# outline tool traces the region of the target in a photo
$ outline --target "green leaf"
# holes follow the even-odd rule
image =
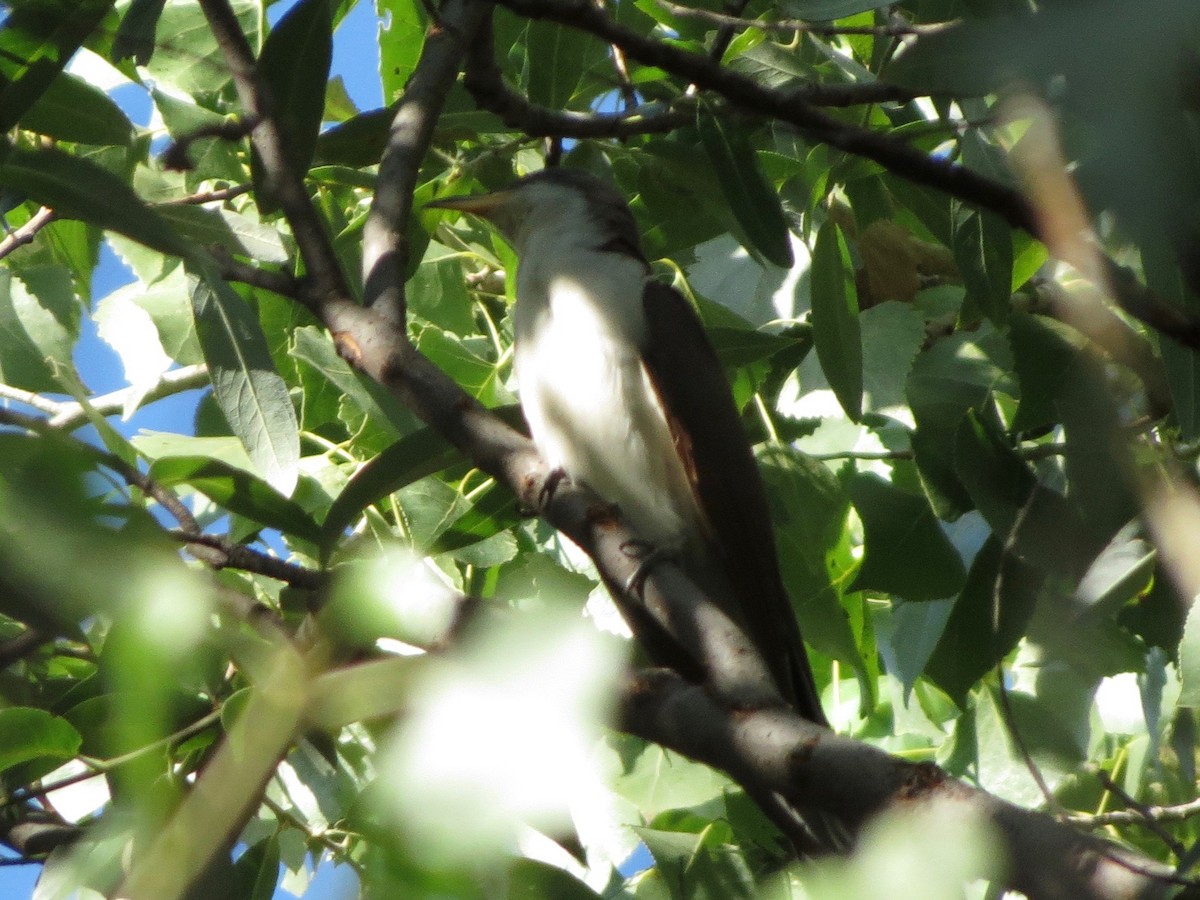
[[[359,114],[321,133],[317,140],[314,158],[315,163],[355,167],[367,166],[378,162],[385,147],[390,127],[395,114],[392,108],[381,108]]]
[[[753,146],[743,131],[724,119],[708,113],[701,108],[697,112],[697,123],[702,144],[708,156],[719,184],[731,211],[750,243],[747,250],[756,251],[772,264],[790,269],[794,261],[791,247],[790,234],[778,194],[763,173]]]
[[[1064,721],[1074,710],[1057,708],[1046,700],[1010,690],[1007,704],[1003,706],[994,689],[982,690],[975,705],[975,723],[978,752],[978,780],[983,788],[1011,802],[1030,807],[1044,801],[1041,789],[1030,773],[1030,759],[1045,783],[1053,792],[1070,770],[1082,760],[1080,749]],[[1014,739],[1013,734],[1020,734],[1020,744]],[[1090,705],[1090,695],[1083,700]]]
[[[603,58],[602,43],[581,30],[544,20],[535,19],[528,24],[527,44],[531,49],[528,59],[528,93],[531,101],[552,109],[563,109],[569,106],[586,68],[594,61]]]
[[[219,245],[235,255],[244,256],[260,262],[285,263],[289,256],[279,230],[256,219],[227,209],[206,209],[195,206],[162,207],[158,213],[184,238],[204,247]]]
[[[274,834],[268,838],[251,847],[244,852],[233,865],[234,876],[237,880],[240,890],[237,896],[251,900],[271,900],[275,895],[277,883],[279,879],[280,853],[278,836]]]
[[[345,529],[351,525],[365,508],[405,486],[444,469],[459,459],[461,455],[433,429],[426,428],[404,437],[376,456],[357,471],[334,501],[322,523],[319,543],[322,559],[327,560],[334,545]]]
[[[1004,553],[1001,541],[993,534],[978,552],[935,649],[926,666],[927,675],[964,709],[968,691],[1014,648],[1023,634],[1035,608],[1042,579],[1040,575],[1013,555]]]
[[[428,549],[430,554],[456,551],[478,543],[519,524],[521,517],[514,498],[509,490],[492,485],[481,497],[475,498],[472,505],[447,529],[441,533]]]
[[[417,348],[483,404],[490,407],[512,401],[511,393],[505,389],[499,378],[499,365],[476,355],[460,337],[434,327],[427,327],[421,331],[416,340]]]
[[[57,392],[63,390],[57,373],[70,367],[74,342],[79,338],[79,306],[69,273],[61,266],[32,266],[19,271],[14,279],[12,270],[0,269],[0,380],[9,385],[27,390]]]
[[[968,410],[985,408],[994,391],[1017,395],[1011,377],[1012,359],[1007,343],[988,322],[974,332],[961,332],[939,341],[916,357],[907,380],[905,392],[917,426],[911,440],[922,485],[937,515],[949,521],[972,508],[972,501],[956,474],[954,452],[959,423]]]
[[[840,607],[839,596],[827,563],[828,554],[839,542],[849,510],[849,499],[838,480],[825,465],[783,445],[773,444],[765,446],[760,455],[760,469],[766,488],[779,551],[781,574],[794,603],[805,638],[821,651],[861,671],[863,663],[848,622]]]
[[[1194,708],[1200,707],[1200,602],[1194,598],[1186,618],[1182,639],[1179,646],[1179,662],[1182,687],[1179,703],[1183,706]]]
[[[1076,598],[1088,607],[1089,613],[1097,615],[1113,615],[1128,603],[1150,589],[1158,557],[1156,549],[1140,536],[1140,522],[1134,521],[1122,528],[1089,566],[1075,591]]]
[[[44,757],[50,757],[65,760],[74,757],[79,750],[82,742],[80,734],[67,721],[41,709],[22,707],[0,708],[0,773],[17,765]]]
[[[193,139],[186,154],[192,167],[187,174],[187,184],[193,184],[204,179],[220,178],[241,183],[246,180],[247,167],[239,145],[224,138],[215,137]],[[208,133],[209,129],[228,124],[225,117],[196,103],[155,88],[151,93],[154,104],[171,136],[177,139],[198,133]],[[173,188],[169,195],[152,199],[169,200],[179,195]],[[145,172],[138,172],[144,180]]]
[[[186,256],[191,250],[156,213],[145,205],[128,184],[90,160],[73,156],[56,149],[46,148],[31,150],[12,148],[0,164],[0,186],[22,193],[34,201],[53,209],[62,217],[78,219],[92,225],[117,232],[165,254]]]
[[[471,300],[465,285],[462,266],[458,256],[442,245],[431,242],[407,289],[411,310],[439,327],[465,337],[476,332]]]
[[[167,0],[132,0],[121,22],[113,42],[110,59],[116,64],[127,58],[132,58],[138,66],[146,66],[151,59],[155,49],[155,37],[157,25]]]
[[[857,422],[862,411],[863,369],[862,342],[856,297],[849,274],[848,253],[837,225],[829,220],[818,231],[812,257],[811,283],[814,342],[821,367],[847,416]]]
[[[293,332],[294,345],[290,352],[292,356],[311,367],[331,383],[377,427],[385,430],[393,439],[414,429],[418,422],[410,411],[378,384],[355,371],[338,355],[335,347],[327,332],[314,326],[302,326]]]
[[[132,126],[128,118],[107,94],[69,73],[62,72],[21,118],[19,127],[61,140],[98,145],[128,145],[132,136]]]
[[[418,0],[376,0],[376,7],[381,23],[379,46],[380,75],[385,102],[390,102],[400,96],[417,64],[423,49],[428,21],[427,8]],[[375,153],[374,161],[378,162],[379,154]]]
[[[9,132],[58,77],[72,56],[112,7],[114,0],[67,0],[61,3],[24,3],[12,5],[0,31],[0,132]]]
[[[274,528],[314,543],[320,541],[320,529],[304,509],[268,484],[245,470],[211,458],[198,456],[172,456],[158,459],[151,465],[150,476],[166,487],[188,484],[228,510],[269,528]]]
[[[626,735],[615,735],[609,738],[621,755],[623,765],[620,773],[614,778],[613,787],[617,794],[634,805],[647,822],[667,810],[693,807],[716,802],[733,786],[726,775],[681,756],[658,745],[648,744]]]
[[[1029,467],[993,428],[988,426],[974,410],[968,412],[960,425],[955,455],[957,471],[972,500],[993,530],[1003,540],[1009,539],[1020,518],[1026,516],[1038,481]]]
[[[995,214],[970,208],[960,202],[952,205],[952,248],[957,265],[967,290],[967,296],[989,320],[997,324],[1003,323],[1008,315],[1012,290],[1013,254],[1011,234],[1007,225]]]
[[[1026,47],[1027,31],[1020,30],[1022,24],[1010,17],[990,17],[983,20],[968,20],[923,36],[889,63],[882,76],[887,82],[926,93],[934,92],[973,96],[989,93],[1017,74],[1036,48],[1045,53],[1051,48],[1044,46],[1044,34],[1034,47]]]
[[[235,435],[241,440],[254,464],[270,484],[285,494],[290,494],[298,477],[299,447],[298,423],[286,383],[276,370],[257,317],[247,302],[205,265],[193,271],[191,296],[198,338],[210,371],[215,398]]]
[[[960,424],[955,450],[955,469],[972,501],[997,536],[1021,556],[1049,571],[1078,571],[1073,567],[1091,555],[1087,548],[1086,529],[1077,512],[1060,494],[1039,484],[1030,466],[1018,456],[995,425],[971,410]]]
[[[1086,345],[1082,335],[1066,325],[1045,317],[1013,312],[1009,325],[1009,335],[1015,370],[1021,386],[1021,398],[1013,424],[1014,431],[1026,431],[1052,425],[1061,420],[1060,404],[1064,387],[1076,377],[1075,371],[1082,361],[1080,355]]]
[[[288,10],[270,31],[258,60],[258,69],[270,91],[273,112],[285,136],[285,151],[295,172],[305,173],[311,165],[324,109],[325,89],[332,57],[332,20],[329,0],[301,0]],[[259,158],[256,152],[251,158],[256,200],[265,215],[277,208]]]
[[[850,482],[850,497],[863,523],[865,556],[850,590],[877,590],[895,594],[912,601],[944,598],[957,594],[965,582],[966,574],[961,557],[939,526],[925,498],[897,488],[873,474],[860,474]]]
[[[514,861],[506,873],[507,900],[535,900],[539,898],[553,898],[557,900],[599,900],[600,896],[585,884],[562,869],[533,859],[523,858]]]
[[[150,77],[158,87],[172,87],[182,94],[192,96],[217,94],[229,83],[230,75],[224,56],[213,35],[202,8],[195,0],[172,0],[161,12],[156,31],[158,36],[170,36],[165,40],[158,40],[152,57],[145,66]],[[253,47],[258,45],[260,5],[256,0],[230,0],[241,29]]]

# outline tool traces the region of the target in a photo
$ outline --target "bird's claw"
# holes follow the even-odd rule
[[[560,484],[565,481],[569,481],[569,476],[563,467],[556,467],[549,472],[538,493],[538,509],[544,509],[548,506]]]
[[[531,508],[524,504],[520,505],[519,512],[522,517],[529,518],[536,517],[548,506],[560,484],[571,479],[563,468],[557,467],[549,472],[538,491],[535,505]]]
[[[645,541],[635,539],[621,543],[620,550],[630,557],[638,560],[637,568],[624,584],[624,593],[641,598],[647,580],[654,567],[670,557],[670,553]]]

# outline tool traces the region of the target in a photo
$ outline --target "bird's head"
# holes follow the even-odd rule
[[[430,202],[426,207],[457,210],[485,218],[496,226],[519,254],[523,254],[537,235],[553,234],[559,240],[570,240],[592,249],[615,249],[643,259],[636,223],[623,196],[609,182],[578,169],[550,168],[521,179],[505,189],[485,194],[447,197]]]

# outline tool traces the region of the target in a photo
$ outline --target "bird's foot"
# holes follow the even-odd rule
[[[537,493],[537,499],[534,508],[522,508],[520,512],[524,517],[532,517],[536,516],[549,505],[558,487],[565,481],[570,482],[570,477],[562,467],[556,467],[549,472]]]
[[[570,481],[569,476],[563,467],[555,467],[548,475],[538,493],[538,509],[544,509],[549,504],[559,486],[565,481]]]
[[[636,539],[621,543],[620,550],[632,558],[638,560],[637,568],[624,584],[625,593],[638,597],[642,596],[646,582],[652,570],[660,563],[674,558],[674,553],[641,540]]]

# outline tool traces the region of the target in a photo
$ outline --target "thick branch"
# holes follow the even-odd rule
[[[1151,873],[1140,868],[1150,862],[1060,824],[1046,815],[1026,811],[949,778],[937,766],[904,762],[868,745],[827,731],[782,708],[729,711],[702,689],[665,670],[656,670],[633,679],[625,688],[620,724],[623,729],[729,773],[739,783],[760,784],[803,806],[835,813],[854,827],[889,808],[938,801],[969,805],[991,821],[1008,857],[1007,887],[1022,891],[1032,900],[1125,900],[1165,896],[1174,879],[1169,870]]]

